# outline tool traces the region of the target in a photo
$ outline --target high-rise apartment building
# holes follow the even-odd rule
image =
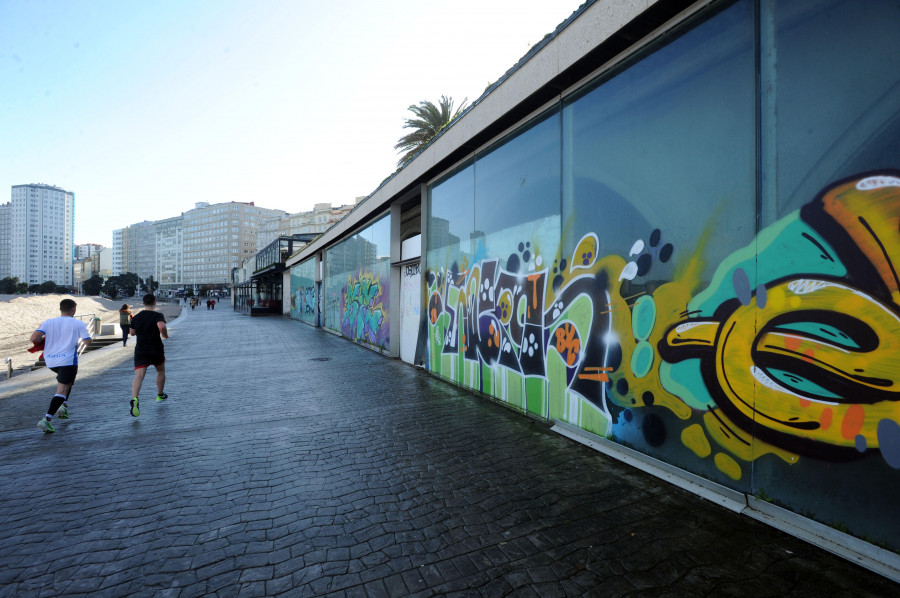
[[[123,229],[117,229],[113,231],[112,258],[112,275],[117,276],[123,273],[122,264],[122,245]]]
[[[183,214],[183,250],[184,268],[183,281],[186,286],[225,286],[229,283],[232,269],[239,267],[243,260],[256,254],[257,247],[257,232],[261,221],[287,216],[285,211],[258,207],[253,203],[234,202],[215,204],[201,202],[196,204],[194,209]]]
[[[184,248],[183,243],[183,216],[175,217],[155,222],[156,240],[156,272],[153,278],[160,284],[159,289],[163,291],[175,291],[183,287]]]
[[[42,184],[12,185],[10,217],[10,275],[30,284],[39,284],[46,281],[52,281],[59,285],[72,285],[73,278],[74,216],[74,194],[58,187]]]
[[[74,259],[77,260],[91,257],[99,253],[104,249],[103,245],[90,243],[92,244],[84,244],[76,245],[75,248]]]
[[[11,203],[0,204],[0,279],[10,277],[10,221]]]
[[[113,254],[113,270],[115,275],[123,274],[130,272],[145,280],[156,273],[156,230],[154,221],[145,221],[140,223],[133,224],[125,228],[114,231],[113,238],[114,245]]]

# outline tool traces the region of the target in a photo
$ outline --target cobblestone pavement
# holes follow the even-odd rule
[[[436,596],[756,596],[897,596],[897,584],[766,526],[705,501],[553,433],[544,425],[327,333],[290,320],[239,316],[223,305],[215,310],[189,310],[173,324],[167,345],[168,401],[156,404],[152,370],[145,379],[140,418],[129,417],[132,344],[106,348],[86,356],[72,394],[70,421],[55,420],[57,432],[46,436],[34,427],[50,400],[54,381],[46,370],[23,375],[0,389],[0,596]]]

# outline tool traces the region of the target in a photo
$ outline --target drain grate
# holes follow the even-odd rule
[[[322,362],[329,361],[333,358],[327,357],[318,357],[314,358],[310,358],[309,361],[315,361]]]

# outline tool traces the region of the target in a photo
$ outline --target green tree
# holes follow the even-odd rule
[[[21,294],[27,293],[29,288],[29,286],[27,282],[19,282],[16,287],[16,293]]]
[[[16,289],[19,282],[18,277],[7,277],[0,280],[0,294],[14,294],[17,292]]]
[[[49,280],[40,284],[40,294],[50,294],[60,292],[61,290],[54,281]]]
[[[130,272],[127,272],[118,276],[118,288],[121,295],[126,296],[131,296],[135,295],[138,289],[141,284],[141,280],[138,275]]]
[[[429,101],[423,101],[416,105],[409,105],[408,110],[415,114],[413,118],[407,118],[402,128],[414,129],[413,131],[402,137],[394,147],[397,151],[405,152],[398,162],[398,166],[401,166],[410,160],[422,149],[443,129],[459,116],[466,107],[466,98],[454,112],[452,97],[442,96],[437,106]]]
[[[122,292],[122,283],[121,276],[110,276],[101,287],[104,294],[113,299],[119,297]]]
[[[40,294],[41,292],[41,285],[39,284],[32,284],[27,286],[27,292],[31,294]]]
[[[94,296],[99,295],[104,285],[104,281],[103,278],[96,274],[82,283],[82,290],[85,295]]]
[[[141,280],[141,286],[142,292],[147,293],[155,293],[159,286],[159,284],[152,275],[145,280]]]

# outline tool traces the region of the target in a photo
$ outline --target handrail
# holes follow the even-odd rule
[[[86,349],[87,345],[79,338],[78,345],[76,352],[80,356]],[[80,319],[90,316],[95,316],[95,313],[90,313],[86,314],[78,314],[73,317]],[[89,334],[92,340],[95,338],[95,332],[91,326],[88,327]]]

